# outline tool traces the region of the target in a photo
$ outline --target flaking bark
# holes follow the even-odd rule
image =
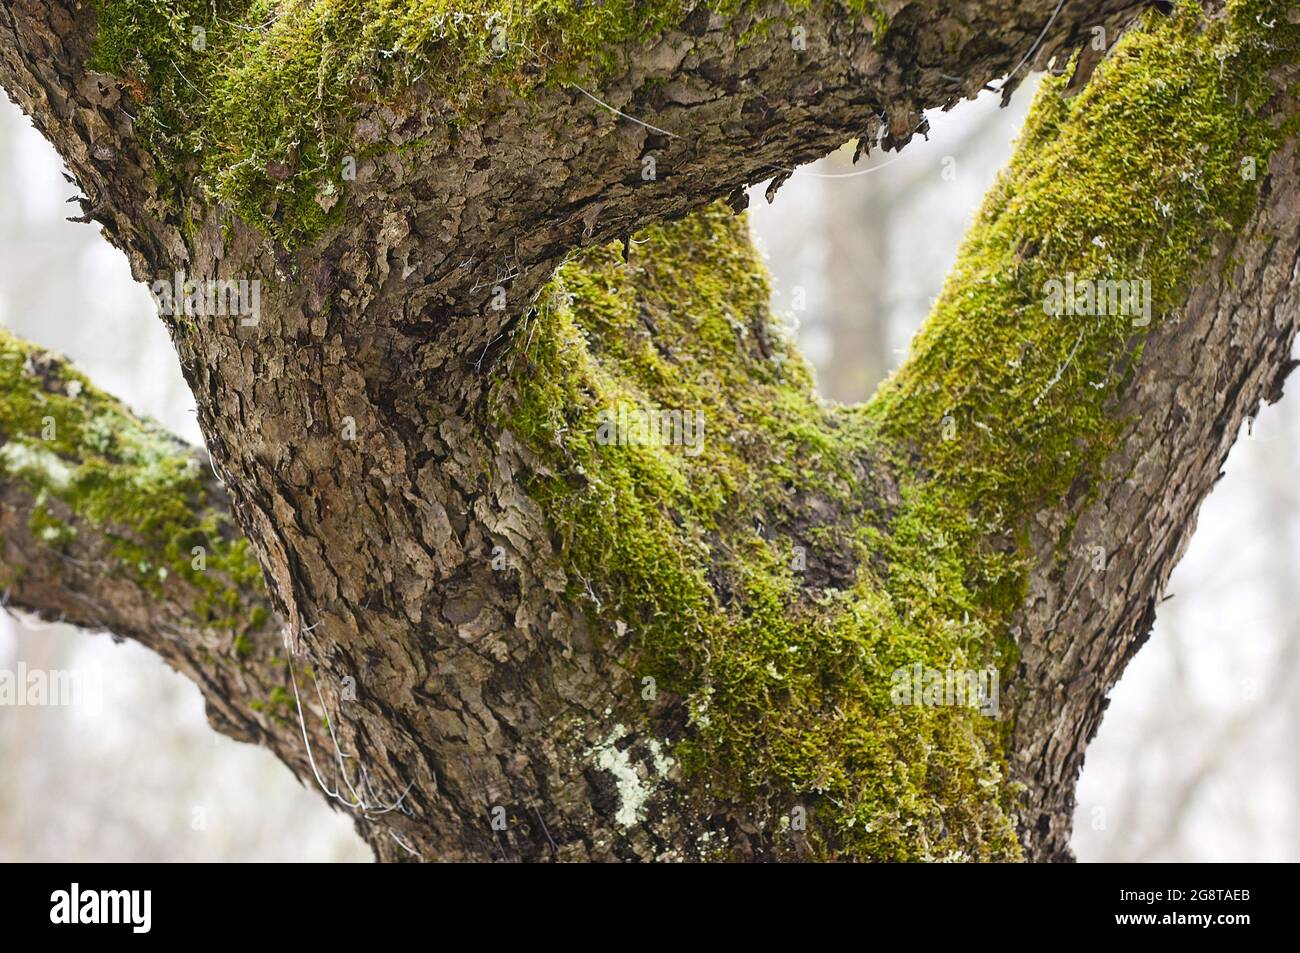
[[[581,578],[555,514],[533,496],[561,465],[523,436],[499,402],[528,387],[528,337],[539,289],[567,254],[684,214],[864,133],[903,146],[927,107],[952,105],[995,78],[1081,46],[1097,24],[1115,32],[1140,3],[896,3],[883,36],[829,3],[793,14],[817,45],[800,57],[782,29],[750,30],[783,8],[745,9],[726,19],[699,8],[662,36],[627,45],[591,97],[572,86],[510,94],[485,119],[451,133],[418,84],[395,102],[364,102],[352,130],[366,154],[340,223],[292,248],[241,221],[184,175],[162,176],[134,135],[130,82],[87,70],[97,34],[92,6],[12,0],[0,11],[0,80],[54,142],[88,194],[88,212],[127,253],[138,279],[257,277],[267,283],[261,322],[168,320],[210,450],[292,639],[302,642],[337,717],[339,744],[365,768],[379,804],[403,797],[403,808],[360,821],[380,859],[671,859],[801,857],[846,849],[843,829],[793,836],[776,824],[798,796],[816,799],[816,789],[713,792],[656,747],[689,737],[686,700],[667,696],[634,721],[642,620],[602,617],[598,607],[620,597]],[[1028,857],[1063,857],[1075,776],[1111,685],[1149,628],[1155,603],[1242,416],[1278,390],[1295,328],[1296,155],[1289,145],[1270,159],[1255,215],[1236,239],[1237,253],[1204,266],[1172,319],[1153,331],[1112,419],[1135,419],[1107,468],[1033,515],[1035,554],[1022,608],[1008,760],[1027,791],[1018,819]],[[205,663],[213,635],[177,622],[179,640],[142,628],[135,593],[112,594],[122,607],[81,615],[55,597],[55,560],[31,536],[31,492],[6,484],[6,530],[23,563],[33,563],[27,606],[142,639],[199,680],[230,724],[251,735],[249,701],[283,681],[268,642],[249,686]],[[837,498],[794,476],[788,505],[767,515],[777,539],[817,550],[813,526],[843,533],[862,519],[889,530],[912,445],[934,437],[914,430],[892,444],[835,451],[856,489]],[[923,815],[939,849],[997,853],[996,816],[947,802]],[[740,316],[733,361],[749,381],[729,398],[739,407],[785,349],[774,342],[764,304]],[[1058,556],[1132,526],[1102,579]],[[814,566],[818,591],[845,592],[871,561],[833,553]],[[260,740],[306,777],[303,754],[277,722],[254,719]],[[745,607],[716,550],[709,599]],[[696,276],[753,295],[753,273],[701,266]],[[669,357],[688,342],[657,330],[649,307],[643,337]],[[654,301],[657,264],[648,261],[627,294]],[[1282,121],[1292,109],[1277,97],[1255,108]],[[89,531],[76,537],[87,558],[107,558]],[[591,340],[592,354],[620,375],[627,367]],[[596,257],[575,266],[601,281],[610,265]],[[1224,261],[1237,261],[1238,282],[1216,280]],[[849,424],[809,412],[827,433]],[[273,228],[290,224],[283,209],[267,208]],[[765,473],[741,451],[740,461],[760,484]],[[736,511],[749,514],[758,498],[737,494]],[[657,177],[641,178],[644,156],[655,155]],[[1283,91],[1295,75],[1279,67],[1272,78]],[[721,542],[739,540],[737,526],[720,525]],[[1193,357],[1194,341],[1225,360]],[[795,379],[784,391],[799,400],[807,385]],[[1150,471],[1135,482],[1125,459]],[[743,258],[744,241],[718,230]]]

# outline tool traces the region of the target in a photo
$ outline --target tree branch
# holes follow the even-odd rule
[[[187,0],[7,0],[0,23],[0,81],[49,136],[87,191],[88,212],[129,255],[141,281],[156,278],[151,264],[169,258],[204,267],[180,221],[225,218],[214,196],[289,246],[312,241],[354,289],[373,279],[382,292],[369,309],[374,320],[385,320],[397,298],[408,321],[459,313],[495,319],[496,287],[507,287],[515,315],[572,249],[628,236],[649,222],[671,218],[822,156],[852,137],[895,149],[926,128],[921,112],[972,97],[1000,75],[1007,95],[1030,70],[1093,39],[1093,29],[1114,38],[1146,0],[968,0],[962,3],[720,3],[696,3],[614,4],[614,14],[528,8],[510,19],[468,10],[456,22],[410,16],[402,3],[315,8],[273,23],[241,24],[242,7]],[[503,321],[490,320],[460,342],[470,352],[498,334]],[[365,275],[344,248],[379,248]],[[268,279],[285,265],[283,248],[255,269]],[[240,229],[237,244],[263,245],[260,234]],[[402,280],[386,281],[391,266]]]
[[[1101,483],[1073,487],[1060,506],[1039,516],[1033,530],[1041,555],[1030,580],[1021,636],[1025,698],[1014,742],[1019,773],[1032,783],[1026,823],[1036,826],[1035,856],[1045,860],[1067,856],[1076,778],[1107,705],[1107,694],[1148,636],[1171,574],[1193,533],[1200,505],[1223,474],[1222,468],[1248,417],[1281,398],[1283,382],[1295,365],[1292,354],[1300,308],[1300,158],[1294,140],[1271,158],[1259,209],[1238,238],[1222,241],[1177,315],[1151,333],[1132,382],[1114,416],[1132,422]]]
[[[153,651],[200,687],[212,727],[233,738],[267,747],[304,780],[313,774],[302,738],[305,731],[324,770],[333,776],[333,748],[309,678],[301,725],[279,619],[273,612],[257,565],[229,515],[228,501],[205,457],[96,389],[63,359],[0,331],[0,582],[5,607],[136,642]]]
[[[437,84],[419,85],[410,104],[364,106],[347,147],[361,159],[342,242],[383,247],[404,281],[388,281],[373,314],[391,314],[398,298],[409,321],[463,312],[485,326],[471,348],[500,332],[491,305],[498,286],[508,290],[507,316],[519,310],[571,249],[629,236],[648,223],[671,219],[829,153],[850,138],[860,137],[864,148],[900,149],[925,126],[922,111],[953,106],[1008,72],[1007,95],[1028,71],[1084,44],[1094,26],[1114,38],[1144,4],[1119,0],[1095,3],[1037,0],[1033,2],[891,3],[886,24],[825,1],[792,11],[780,4],[743,4],[726,16],[699,5],[657,35],[639,35],[604,52],[610,66],[593,76],[530,89],[527,96],[511,95],[472,125],[448,136]],[[399,158],[387,146],[395,141],[412,144]]]
[[[1113,685],[1149,632],[1160,597],[1243,421],[1263,400],[1276,401],[1290,368],[1300,290],[1300,165],[1295,144],[1300,13],[1284,4],[1229,3],[1208,18],[1188,5],[1172,21],[1127,35],[1078,100],[1064,101],[1050,82],[1035,105],[1012,165],[991,191],[932,316],[914,342],[909,362],[876,398],[885,431],[908,449],[903,466],[925,473],[913,493],[943,516],[982,603],[1005,617],[1015,644],[1013,770],[1027,790],[1021,835],[1034,859],[1067,858],[1075,781]]]

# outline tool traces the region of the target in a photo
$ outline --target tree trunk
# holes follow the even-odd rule
[[[206,2],[4,0],[0,80],[58,147],[86,193],[85,209],[159,295],[219,478],[269,587],[253,583],[218,487],[181,462],[184,454],[44,354],[7,342],[2,560],[15,605],[142,640],[200,683],[219,729],[264,744],[348,809],[381,860],[1065,858],[1075,778],[1111,686],[1148,632],[1162,588],[1244,415],[1279,396],[1294,330],[1300,221],[1294,115],[1299,18],[1278,0],[1181,7],[1128,33],[1077,97],[1046,83],[1012,164],[993,191],[909,360],[867,406],[826,406],[767,310],[767,284],[742,220],[716,201],[855,137],[896,149],[924,127],[920,114],[1070,52],[1125,25],[1142,3],[1025,2],[669,5],[520,14],[520,21],[414,23],[401,3],[294,7],[252,32],[224,28],[249,12],[238,2],[210,21]],[[260,281],[260,305],[247,315],[187,314],[161,292],[176,277]],[[995,676],[997,712],[900,698],[898,673]],[[1135,308],[1043,313],[1050,281],[1138,281]],[[198,567],[200,536],[221,558]],[[83,565],[121,565],[113,583]]]

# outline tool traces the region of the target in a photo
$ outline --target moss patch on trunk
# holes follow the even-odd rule
[[[1017,856],[998,722],[961,708],[893,704],[894,673],[920,662],[929,669],[976,669],[998,658],[998,647],[980,620],[919,617],[897,599],[876,548],[891,520],[867,491],[874,435],[862,414],[827,405],[815,395],[807,367],[767,311],[768,284],[742,219],[720,204],[676,224],[651,228],[637,238],[625,263],[620,245],[593,250],[561,269],[520,338],[515,374],[496,393],[501,420],[545,459],[529,490],[550,515],[572,584],[570,596],[612,627],[627,624],[638,644],[639,673],[682,700],[689,724],[672,752],[715,798],[741,806],[749,822],[771,831],[774,851],[793,849],[795,831],[779,832],[780,820],[800,806],[818,815],[806,839],[820,853],[890,859],[1004,858]],[[697,445],[602,438],[602,426],[649,410],[703,414],[705,439]],[[827,559],[848,566],[841,584],[808,584],[806,566]],[[953,570],[931,560],[935,586]],[[619,716],[636,725],[636,702]]]
[[[867,406],[834,408],[816,398],[805,365],[767,314],[767,282],[742,222],[720,206],[637,236],[626,263],[618,245],[588,251],[559,270],[518,341],[514,374],[497,392],[499,418],[543,457],[530,491],[549,515],[572,580],[572,594],[610,627],[631,626],[643,672],[683,699],[690,718],[674,749],[706,801],[730,803],[780,854],[796,837],[781,820],[801,804],[815,813],[806,838],[822,854],[874,860],[1018,858],[1014,785],[1007,779],[1007,745],[1013,712],[994,720],[964,706],[897,704],[899,671],[1013,671],[1018,652],[1008,629],[1022,598],[1030,559],[1025,529],[1035,513],[1099,476],[1126,425],[1112,413],[1149,330],[1183,299],[1216,238],[1234,233],[1253,210],[1269,155],[1295,130],[1295,90],[1278,90],[1270,71],[1297,58],[1299,30],[1280,1],[1239,0],[1211,20],[1191,3],[1125,37],[1079,98],[1062,99],[1059,80],[1044,84],[1014,160],[987,198],[940,299],[905,363]],[[601,441],[599,428],[621,407],[702,411],[707,435],[699,454],[661,443]],[[1146,281],[1131,313],[1048,314],[1049,283],[1069,273],[1079,282]],[[810,587],[798,567],[797,546],[847,556],[848,577]]]

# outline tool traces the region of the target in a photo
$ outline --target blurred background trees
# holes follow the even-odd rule
[[[1148,643],[1121,682],[1083,772],[1073,843],[1080,860],[1300,860],[1300,760],[1291,737],[1300,720],[1300,630],[1290,596],[1300,583],[1294,470],[1300,458],[1300,415],[1294,395],[1250,424],[1228,462],[1228,476],[1210,498]],[[345,817],[303,787],[266,751],[226,740],[207,728],[198,691],[143,649],[55,626],[0,616],[0,668],[71,669],[103,685],[102,707],[0,707],[0,860],[364,860],[370,856]],[[1026,87],[1004,111],[993,94],[931,118],[930,139],[853,164],[851,146],[793,175],[769,207],[757,185],[751,198],[751,223],[772,272],[774,309],[792,322],[828,399],[862,401],[898,362],[934,298],[972,214],[1005,159],[1033,92]],[[124,258],[86,226],[63,221],[77,209],[55,153],[14,106],[0,101],[0,322],[19,335],[72,356],[101,386],[195,443],[201,440],[170,343],[144,287],[132,281]]]

